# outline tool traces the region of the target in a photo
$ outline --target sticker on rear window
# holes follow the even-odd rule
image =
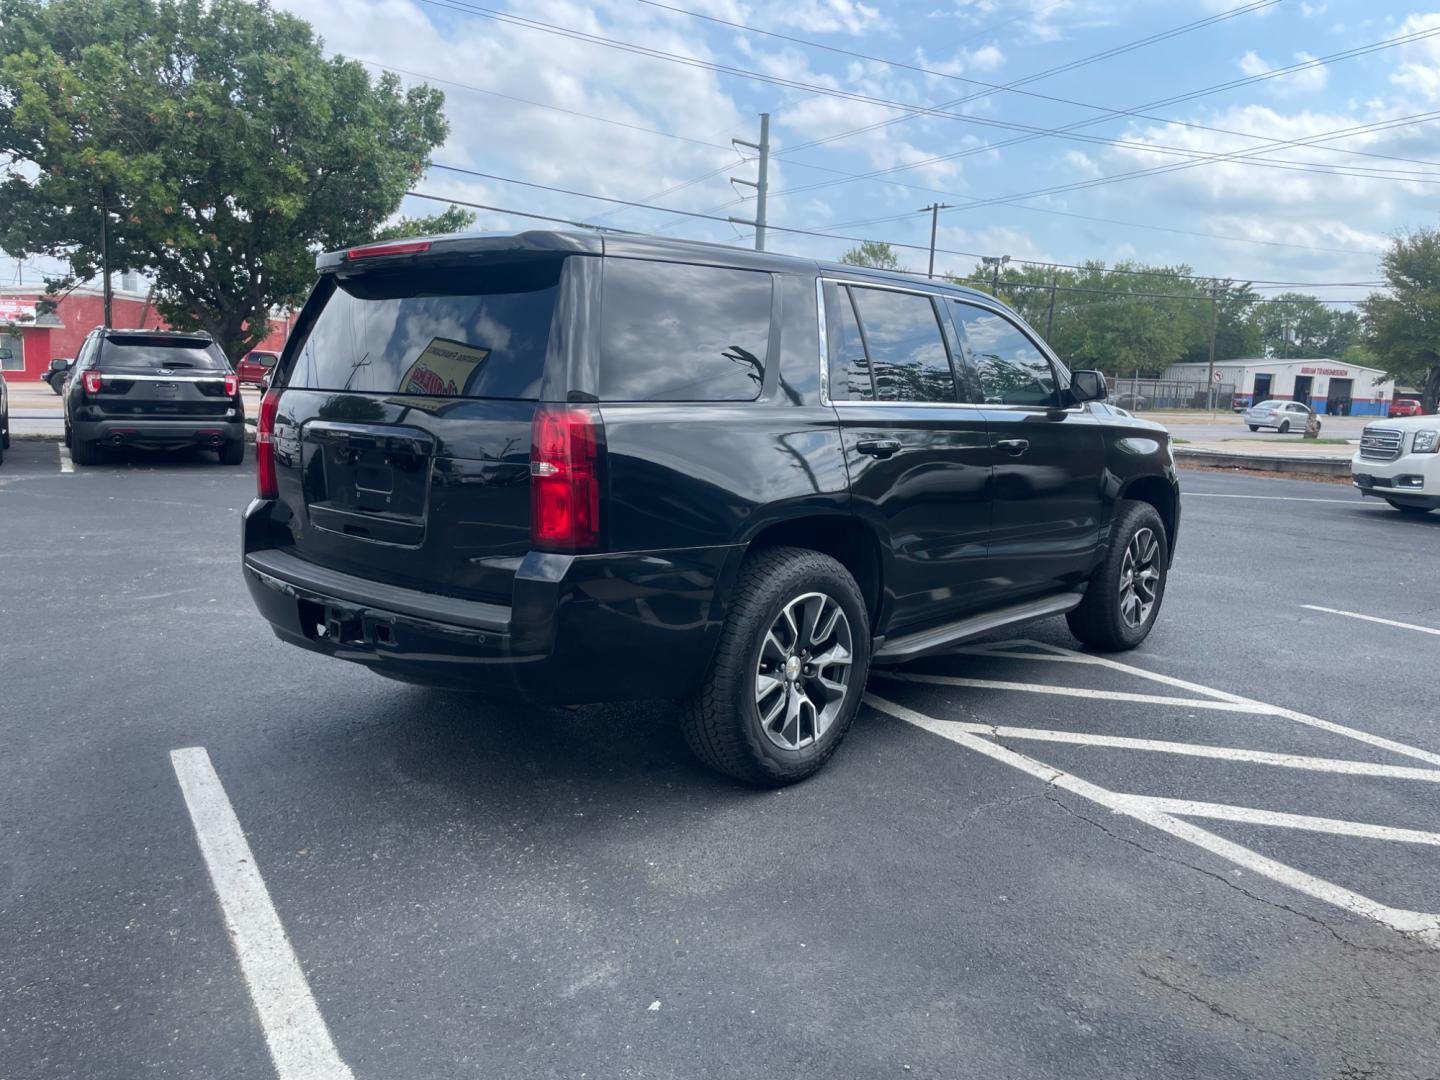
[[[460,396],[475,372],[491,353],[490,349],[476,347],[448,339],[434,338],[404,374],[399,389],[401,393],[437,396]]]

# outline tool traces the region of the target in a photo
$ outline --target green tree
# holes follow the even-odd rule
[[[901,263],[889,243],[868,240],[842,254],[840,262],[849,265],[895,271],[902,270]]]
[[[1366,345],[1376,357],[1376,365],[1400,382],[1421,386],[1424,412],[1435,413],[1440,393],[1440,230],[1422,229],[1393,240],[1389,250],[1381,259],[1381,270],[1389,288],[1389,293],[1372,293],[1362,304]]]
[[[1261,351],[1271,349],[1277,357],[1304,358],[1338,358],[1361,337],[1360,317],[1351,311],[1338,309],[1311,295],[1286,291],[1273,299],[1277,302],[1256,304],[1251,318]]]
[[[341,58],[326,59],[308,23],[251,0],[0,0],[0,217],[0,246],[16,256],[51,255],[68,261],[69,276],[50,283],[52,292],[100,272],[101,209],[108,213],[110,267],[140,271],[153,278],[157,308],[174,325],[208,330],[231,356],[241,355],[265,336],[270,310],[300,301],[314,278],[314,252],[376,237],[447,132],[442,93],[425,85],[406,89],[390,74],[373,81],[361,64]],[[408,233],[459,221],[453,212],[397,226]]]

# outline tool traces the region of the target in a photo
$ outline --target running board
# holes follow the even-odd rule
[[[1066,613],[1077,607],[1083,598],[1082,593],[1063,593],[975,616],[917,633],[885,640],[875,653],[871,662],[878,664],[901,663],[999,630]]]

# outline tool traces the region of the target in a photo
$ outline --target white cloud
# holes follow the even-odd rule
[[[764,8],[765,14],[776,23],[812,33],[830,33],[841,32],[854,36],[884,30],[890,27],[891,22],[879,9],[849,0],[804,0],[800,2],[783,3]]]
[[[1262,83],[1278,95],[1313,95],[1324,89],[1329,79],[1329,68],[1322,63],[1289,74],[1277,76]],[[1251,77],[1259,76],[1276,69],[1313,61],[1317,59],[1313,54],[1303,50],[1295,52],[1291,63],[1272,64],[1252,50],[1246,52],[1237,63],[1244,75]]]
[[[915,49],[915,64],[928,70],[950,75],[961,76],[988,73],[998,70],[1006,62],[1006,54],[996,43],[990,43],[972,50],[962,46],[954,51],[948,59],[929,58],[923,47]]]
[[[1408,95],[1428,103],[1433,103],[1440,98],[1440,39],[1432,37],[1408,43],[1400,48],[1401,62],[1390,78],[1391,83],[1398,87]],[[1420,15],[1411,15],[1396,29],[1396,36],[1440,28],[1440,12]]]

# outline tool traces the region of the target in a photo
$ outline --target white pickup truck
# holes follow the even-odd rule
[[[1424,514],[1440,506],[1440,416],[1424,415],[1378,421],[1365,427],[1358,452],[1351,460],[1352,481],[1363,495],[1383,498],[1394,508],[1410,514]]]

